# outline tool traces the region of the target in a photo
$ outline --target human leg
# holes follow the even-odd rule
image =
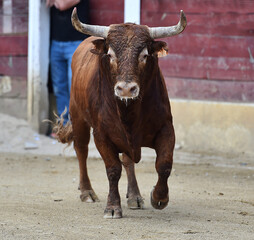
[[[70,94],[71,88],[72,72],[71,67],[72,57],[75,51],[79,45],[82,41],[73,41],[71,42],[66,42],[65,53],[65,58],[67,62],[68,68],[67,66],[68,71],[67,69],[68,83],[68,89]]]
[[[67,63],[65,59],[64,58],[61,42],[56,41],[52,41],[50,53],[51,76],[52,80],[54,93],[56,97],[57,111],[59,115],[63,113],[65,109],[66,107],[68,112],[69,100],[68,81],[67,74]],[[68,114],[63,115],[66,123],[68,120]]]

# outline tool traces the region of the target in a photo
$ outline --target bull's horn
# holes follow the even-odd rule
[[[93,36],[101,37],[106,38],[108,34],[109,28],[110,27],[105,26],[91,25],[85,24],[81,22],[80,21],[78,17],[76,7],[73,10],[71,20],[73,25],[75,29],[82,33]]]
[[[154,39],[168,37],[176,35],[181,33],[185,28],[187,24],[187,21],[184,13],[182,9],[180,12],[180,20],[177,25],[173,26],[165,27],[153,27],[149,28],[150,36]]]

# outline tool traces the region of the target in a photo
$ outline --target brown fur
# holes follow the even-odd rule
[[[55,116],[56,118],[55,123],[51,123],[53,124],[53,127],[52,132],[56,134],[56,139],[60,142],[65,144],[66,142],[68,145],[69,146],[73,140],[73,134],[72,125],[70,121],[66,122],[68,123],[64,125],[64,119],[63,117],[67,110],[66,108],[65,110],[60,116],[60,118],[56,113]]]
[[[96,200],[90,192],[94,193],[87,174],[86,162],[90,132],[92,126],[95,143],[105,163],[110,188],[108,198],[107,206],[105,210],[105,217],[117,218],[122,216],[120,197],[118,189],[118,182],[120,178],[123,163],[128,176],[128,201],[130,207],[142,208],[143,204],[135,177],[134,164],[140,161],[141,155],[141,147],[149,147],[155,149],[157,154],[156,163],[156,169],[158,173],[158,181],[151,195],[151,204],[158,209],[164,208],[168,202],[168,190],[167,181],[173,164],[173,152],[175,139],[169,100],[164,80],[158,65],[158,55],[161,51],[166,52],[167,48],[165,42],[156,42],[150,37],[146,26],[132,24],[111,25],[107,39],[91,37],[85,40],[74,53],[72,67],[73,74],[70,104],[70,112],[72,124],[63,127],[59,121],[58,134],[60,141],[67,142],[74,140],[74,146],[79,160],[80,170],[80,181],[81,199],[85,201]],[[114,94],[114,86],[119,81],[132,81],[137,83],[140,88],[138,99],[130,100],[127,104],[119,99]],[[117,57],[117,64],[110,64],[107,52],[110,45]],[[146,64],[139,63],[139,54],[146,46],[148,53]],[[119,153],[123,153],[123,161],[119,160]]]

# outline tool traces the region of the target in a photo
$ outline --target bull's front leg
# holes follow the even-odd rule
[[[151,194],[151,203],[154,208],[158,209],[162,209],[166,207],[168,203],[169,199],[168,194],[168,186],[167,182],[171,172],[173,161],[173,153],[175,142],[175,137],[173,125],[168,125],[163,128],[157,136],[155,144],[155,148],[157,156],[156,161],[156,170],[158,174],[158,180],[156,185],[152,191]]]
[[[95,144],[103,159],[105,164],[107,175],[109,183],[109,192],[108,196],[107,205],[104,212],[104,218],[114,219],[121,218],[122,218],[122,212],[120,196],[118,187],[118,183],[121,176],[122,166],[118,154],[115,150],[113,146],[108,139],[100,140],[102,139],[95,138]]]
[[[144,200],[141,195],[139,189],[136,178],[135,173],[134,163],[124,152],[123,155],[122,162],[127,174],[128,184],[127,193],[126,197],[128,198],[127,202],[128,206],[128,208],[133,209],[143,209],[144,207]]]

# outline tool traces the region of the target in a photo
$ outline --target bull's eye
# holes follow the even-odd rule
[[[116,57],[115,53],[111,47],[109,47],[107,54],[107,55],[109,58],[111,63],[115,62],[116,58]]]
[[[141,52],[139,56],[139,62],[144,64],[145,63],[146,63],[148,55],[148,51],[147,48],[144,48]]]
[[[145,55],[141,57],[140,60],[142,63],[146,63],[146,62],[148,55]]]

